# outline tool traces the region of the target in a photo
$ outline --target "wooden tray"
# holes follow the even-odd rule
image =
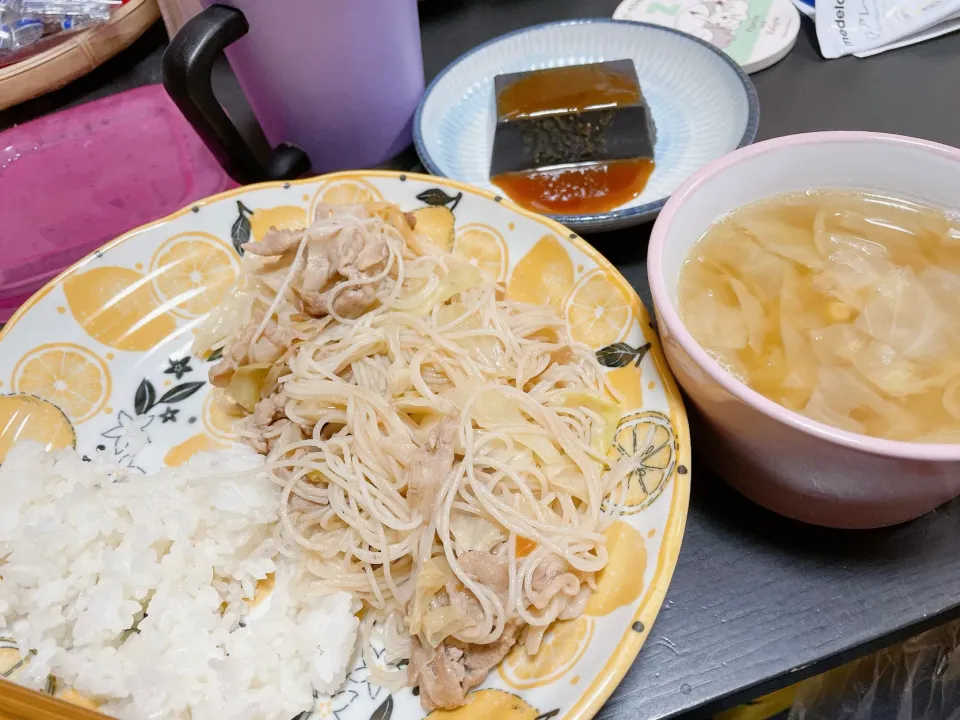
[[[157,0],[132,0],[113,15],[108,22],[70,36],[52,47],[28,58],[0,69],[0,110],[34,98],[57,89],[86,74],[133,43],[160,17]]]

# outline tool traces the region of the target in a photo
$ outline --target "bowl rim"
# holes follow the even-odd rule
[[[960,164],[960,149],[931,141],[893,134],[865,131],[826,131],[799,134],[767,140],[733,152],[707,165],[688,179],[672,196],[663,209],[652,231],[648,248],[647,269],[649,283],[656,312],[680,345],[706,374],[730,394],[764,415],[803,433],[828,442],[871,454],[901,459],[946,462],[960,461],[960,443],[920,443],[875,438],[839,429],[794,412],[765,397],[737,379],[726,370],[701,347],[686,328],[666,288],[663,270],[664,249],[671,224],[682,211],[686,200],[707,181],[721,175],[732,167],[755,157],[793,147],[834,142],[885,144],[913,148]]]
[[[453,69],[488,47],[515,36],[535,31],[559,27],[595,25],[630,25],[639,29],[672,34],[706,48],[731,69],[742,83],[747,105],[747,116],[743,134],[734,150],[748,146],[754,141],[759,127],[760,107],[757,91],[748,75],[737,62],[724,52],[706,41],[673,28],[644,22],[606,18],[582,18],[546,22],[511,31],[488,40],[463,53],[444,67],[427,86],[416,109],[413,124],[413,138],[416,151],[425,168],[430,174],[442,177],[448,177],[435,162],[427,149],[422,132],[422,114],[436,87]],[[581,214],[545,214],[545,216],[562,223],[574,224],[582,231],[599,230],[608,223],[632,219],[651,218],[661,211],[670,195],[641,205],[599,213]],[[468,182],[459,178],[450,178],[462,182]]]

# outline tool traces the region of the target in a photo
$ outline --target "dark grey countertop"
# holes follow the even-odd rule
[[[609,720],[703,716],[802,679],[960,615],[960,500],[903,527],[871,532],[845,532],[817,529],[780,518],[744,500],[713,476],[706,459],[695,455],[692,498],[684,544],[666,603],[638,659],[599,716]],[[759,139],[822,129],[865,129],[911,135],[960,146],[960,34],[863,60],[853,58],[825,61],[818,54],[812,26],[805,24],[794,50],[780,63],[753,76],[762,103]],[[611,15],[618,0],[427,0],[420,4],[427,78],[474,45],[516,28],[556,19]],[[117,58],[63,90],[0,114],[0,128],[91,99],[160,80],[159,62],[166,38],[159,26]],[[588,238],[619,267],[649,305],[645,260],[649,225]],[[222,100],[236,117],[248,113],[227,73],[218,79]]]

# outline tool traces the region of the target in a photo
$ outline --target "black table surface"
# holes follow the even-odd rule
[[[599,715],[606,720],[701,717],[803,679],[960,615],[960,501],[956,501],[913,523],[891,529],[866,532],[828,531],[785,520],[742,499],[708,470],[707,459],[695,455],[692,497],[683,546],[666,602],[639,657]],[[863,60],[853,58],[825,61],[819,56],[812,26],[805,22],[794,50],[780,63],[753,76],[761,101],[760,139],[813,130],[856,129],[900,133],[960,146],[960,34]],[[618,0],[426,0],[420,5],[426,73],[429,79],[467,49],[507,31],[550,20],[611,16]],[[121,56],[62,90],[0,114],[0,129],[69,106],[160,79],[160,60],[166,37],[158,25]],[[650,306],[645,261],[649,225],[587,238],[612,260]],[[218,78],[219,94],[232,115],[250,124],[249,112],[228,72]]]

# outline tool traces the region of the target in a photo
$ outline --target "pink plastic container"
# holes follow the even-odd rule
[[[18,126],[0,134],[0,322],[6,321],[16,308],[54,276],[102,244],[135,227],[171,213],[195,201],[234,185],[159,84],[120,93]]]

